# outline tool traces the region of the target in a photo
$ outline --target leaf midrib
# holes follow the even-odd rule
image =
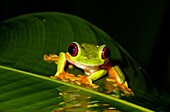
[[[126,101],[121,99],[115,98],[111,96],[101,93],[91,90],[89,90],[85,88],[71,84],[67,83],[57,80],[52,79],[48,77],[43,76],[29,72],[20,70],[18,69],[13,68],[1,65],[0,64],[0,68],[3,69],[11,71],[20,73],[35,77],[46,80],[56,83],[71,87],[77,89],[84,91],[88,93],[95,94],[97,96],[98,96],[114,101],[118,103],[120,103],[129,107],[130,108],[134,108],[139,111],[142,111],[153,112],[152,110],[142,107],[132,103]]]

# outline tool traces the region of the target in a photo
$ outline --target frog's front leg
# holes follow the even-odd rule
[[[48,55],[44,55],[44,60],[50,62],[56,62],[54,63],[58,64],[58,57],[59,59],[58,55],[54,54],[50,54],[48,57]]]
[[[108,68],[108,73],[110,78],[107,78],[107,81],[111,81],[117,84],[115,85],[119,87],[120,87],[120,88],[124,93],[124,95],[134,95],[133,91],[129,88],[128,89],[128,85],[126,81],[125,82],[125,77],[123,73],[119,67],[120,66],[115,66],[113,67],[108,67],[109,69]]]
[[[87,84],[94,88],[98,88],[99,86],[95,84],[93,84],[93,80],[94,81],[105,75],[107,72],[105,69],[101,69],[95,72],[89,74],[91,75],[87,76],[79,76],[78,83],[79,84],[83,84],[81,83]]]
[[[70,74],[64,71],[66,70],[64,70],[65,68],[68,57],[67,54],[66,54],[63,52],[62,51],[59,55],[58,59],[57,72],[54,77],[53,75],[52,78],[59,78],[64,81],[69,81],[66,79],[71,79],[69,80],[74,81],[78,79],[72,74]]]

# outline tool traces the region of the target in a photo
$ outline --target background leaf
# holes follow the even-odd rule
[[[80,18],[73,16],[61,13],[55,13],[50,12],[46,13],[38,13],[26,15],[21,16],[14,18],[1,22],[0,29],[0,63],[2,67],[6,66],[30,73],[41,74],[44,76],[54,75],[56,71],[56,65],[47,63],[48,62],[43,61],[43,55],[53,53],[58,54],[62,51],[67,51],[67,47],[71,42],[76,41],[80,43],[82,42],[98,44],[105,44],[109,46],[112,53],[111,58],[115,64],[119,64],[126,75],[129,84],[132,89],[135,93],[134,97],[127,98],[121,97],[124,99],[134,103],[151,109],[158,110],[166,110],[169,105],[169,95],[157,89],[143,69],[137,64],[121,46],[112,39],[105,33],[93,25],[86,21]],[[1,68],[1,72],[0,77],[2,81],[0,84],[0,97],[2,98],[0,101],[0,109],[3,111],[10,109],[35,109],[40,109],[48,110],[52,109],[51,106],[62,102],[63,100],[56,88],[56,82],[53,86],[52,80],[48,81],[38,78],[35,78],[25,75],[19,73],[15,73],[8,70]],[[127,110],[132,107],[120,108],[122,104],[114,104],[118,108],[123,110]],[[113,99],[109,100],[107,99],[109,104],[113,105]],[[99,100],[104,100],[103,97]],[[38,98],[34,100],[33,98]],[[160,93],[164,95],[158,94]]]

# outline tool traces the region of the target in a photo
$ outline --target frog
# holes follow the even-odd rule
[[[102,45],[98,45],[90,43],[84,43],[72,42],[68,47],[68,48],[67,52],[60,52],[59,55],[53,54],[48,55],[44,55],[44,60],[47,61],[54,61],[57,65],[57,71],[54,76],[51,77],[54,78],[59,78],[64,81],[70,80],[75,82],[80,85],[83,84],[87,84],[95,88],[96,88],[99,86],[93,83],[93,82],[99,79],[105,75],[108,74],[108,76],[107,80],[110,81],[114,82],[114,87],[116,86],[120,88],[126,95],[134,95],[133,91],[128,87],[128,84],[126,80],[125,81],[125,76],[121,69],[120,69],[119,65],[112,66],[111,61],[109,58],[111,54],[111,50],[104,44]],[[65,71],[66,63],[68,63],[84,71],[85,75],[78,75],[78,77],[73,74],[68,73]]]

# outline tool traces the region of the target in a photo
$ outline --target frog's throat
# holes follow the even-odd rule
[[[77,62],[73,61],[68,58],[68,60],[67,58],[68,62],[74,65],[79,68],[83,69],[85,72],[85,74],[90,75],[90,74],[95,72],[99,70],[101,65],[100,64],[98,65],[90,65]]]
[[[68,62],[78,67],[83,69],[87,67],[97,67],[101,65],[103,64],[98,64],[92,65],[81,63],[73,61],[69,59],[68,58]]]

